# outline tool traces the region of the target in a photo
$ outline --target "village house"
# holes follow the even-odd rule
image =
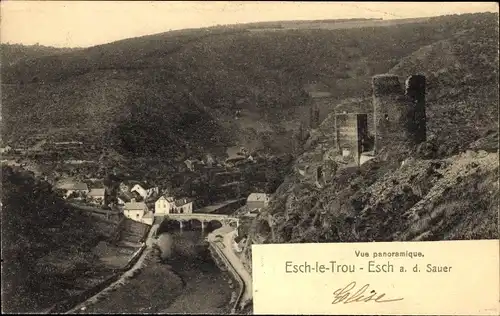
[[[103,188],[92,188],[87,195],[90,199],[93,202],[97,204],[101,205],[104,203],[105,197],[105,189]]]
[[[130,191],[131,192],[135,192],[137,193],[144,199],[148,198],[159,193],[159,188],[154,186],[149,185],[144,183],[139,183],[134,185]]]
[[[163,196],[161,196],[155,203],[155,216],[163,216],[169,214],[171,209],[175,208],[175,202],[173,197]]]
[[[186,198],[182,198],[184,199],[179,199],[175,201],[175,207],[172,212],[173,213],[187,214],[191,214],[193,209],[193,201],[190,201]]]
[[[131,202],[127,202],[124,204],[124,208],[123,212],[124,216],[135,221],[141,222],[152,226],[153,220],[152,213],[148,209],[146,203],[142,202],[136,202],[135,199],[132,199]]]
[[[161,196],[155,203],[155,216],[163,216],[169,214],[191,214],[193,209],[193,201],[191,201],[186,198],[176,200],[172,197],[166,196]]]
[[[269,194],[261,193],[253,193],[248,196],[246,205],[250,211],[252,211],[256,209],[261,209],[267,206],[270,200],[270,196]]]
[[[65,193],[64,196],[66,198],[70,197],[72,195],[76,195],[79,197],[87,195],[89,191],[87,184],[79,182],[74,183],[72,182],[70,183],[66,183],[58,185],[55,187],[58,189],[64,190]]]

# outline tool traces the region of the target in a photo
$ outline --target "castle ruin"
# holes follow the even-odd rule
[[[425,100],[426,78],[422,75],[412,75],[406,80],[405,89],[405,93],[409,107],[408,116],[408,124],[407,131],[408,131],[412,141],[415,145],[426,141],[426,123]]]
[[[335,117],[336,142],[337,152],[341,153],[343,159],[348,166],[359,165],[360,161],[360,154],[368,150],[368,118],[367,114],[362,114],[356,113],[354,114],[337,114]]]
[[[320,187],[329,182],[339,168],[357,167],[376,157],[384,147],[389,151],[416,146],[426,140],[426,123],[425,100],[426,78],[422,75],[414,75],[407,77],[404,89],[398,76],[391,74],[383,74],[372,77],[373,134],[368,133],[368,113],[335,113],[335,148],[332,153],[327,155],[322,151],[326,156],[318,159],[323,163],[312,168],[308,165],[298,168],[297,172],[304,177],[313,172],[316,184]],[[312,102],[310,109],[310,122],[311,128],[317,128],[319,124],[319,108],[317,102]],[[319,95],[317,99],[325,99],[326,95]]]
[[[367,114],[352,113],[335,114],[336,143],[337,151],[345,166],[360,165],[371,159],[384,148],[397,148],[403,146],[414,146],[426,141],[426,125],[425,98],[426,80],[424,75],[413,75],[407,78],[404,90],[398,76],[390,74],[382,74],[372,77],[373,96],[374,144],[370,143],[367,122]]]
[[[425,96],[425,77],[422,75],[414,75],[409,77],[406,81],[406,88],[404,91],[398,76],[390,74],[376,75],[372,78],[373,91],[373,107],[375,143],[374,150],[377,154],[383,147],[414,146],[426,140]]]

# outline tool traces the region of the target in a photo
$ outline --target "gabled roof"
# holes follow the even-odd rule
[[[174,202],[174,198],[169,196],[161,195],[163,196],[160,196],[157,200],[157,201],[161,199],[164,199],[169,202]]]
[[[103,188],[94,188],[90,190],[88,194],[90,196],[104,196],[105,194],[105,189]]]
[[[155,187],[154,185],[142,182],[136,181],[132,181],[129,186],[131,190],[134,186],[138,185],[144,189],[147,190]]]
[[[58,188],[62,189],[79,191],[88,190],[88,187],[86,183],[76,182],[78,183],[69,183],[63,184],[58,186]]]
[[[128,202],[124,204],[124,209],[129,210],[143,210],[146,208],[146,204],[143,202]]]
[[[253,193],[248,196],[247,201],[258,202],[263,202],[267,199],[265,198],[269,198],[269,194],[261,193]]]
[[[178,207],[180,207],[187,204],[191,202],[192,201],[190,201],[186,198],[182,198],[180,199],[179,199],[175,201],[175,205]]]

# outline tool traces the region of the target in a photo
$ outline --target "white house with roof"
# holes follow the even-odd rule
[[[69,182],[71,183],[67,183],[61,184],[56,186],[56,188],[61,189],[65,191],[64,197],[67,198],[73,194],[76,194],[80,196],[89,194],[89,189],[86,183],[78,182]]]
[[[191,214],[193,210],[193,201],[189,200],[186,198],[176,200],[172,197],[166,196],[161,196],[155,203],[155,216],[163,216],[169,214]]]
[[[145,199],[150,197],[156,194],[158,194],[160,188],[146,184],[139,184],[139,183],[134,185],[130,191],[131,192],[135,192]]]
[[[99,204],[103,204],[103,203],[105,199],[105,189],[103,188],[92,188],[87,195],[93,202]]]
[[[136,202],[133,198],[130,202],[125,202],[123,210],[124,216],[135,221],[141,222],[150,225],[152,225],[154,219],[152,212],[150,212],[145,202]]]
[[[246,204],[250,210],[259,209],[266,207],[269,203],[271,196],[270,194],[262,193],[252,193],[248,196]]]
[[[171,210],[175,209],[175,202],[173,197],[166,196],[162,195],[155,203],[155,215],[158,216],[163,216],[169,214]]]

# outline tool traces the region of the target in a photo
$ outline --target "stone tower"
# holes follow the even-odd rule
[[[425,109],[426,79],[424,75],[411,75],[406,81],[405,88],[405,92],[409,108],[408,117],[408,126],[407,128],[412,142],[416,145],[425,141],[426,141],[426,113]]]
[[[408,121],[408,103],[398,76],[388,74],[374,76],[372,80],[373,90],[373,102],[374,110],[373,114],[374,120],[375,142],[374,150],[376,154],[383,148],[387,146],[396,146],[408,143],[409,139],[407,131]]]

